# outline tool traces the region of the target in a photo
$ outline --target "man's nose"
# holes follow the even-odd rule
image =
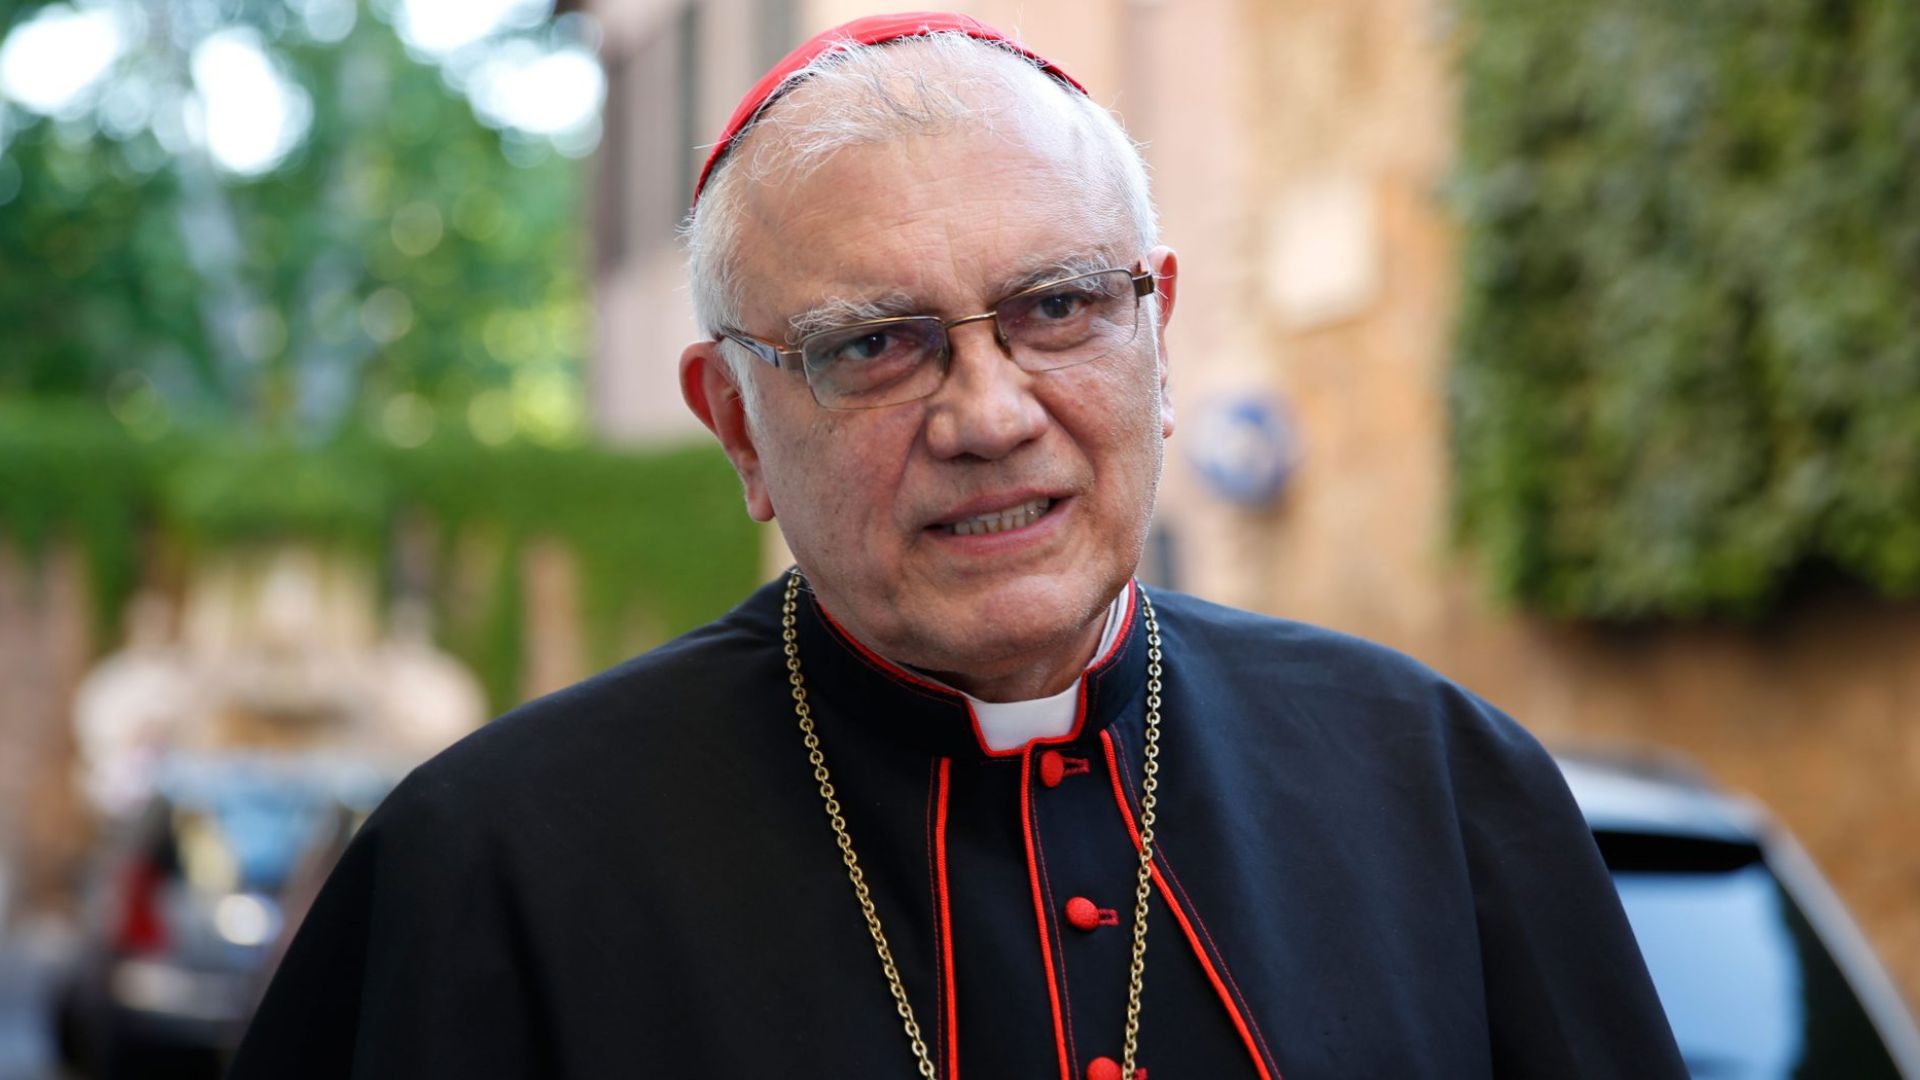
[[[953,327],[948,334],[951,352],[947,380],[930,401],[926,435],[933,454],[943,458],[973,456],[985,459],[1002,458],[1044,431],[1050,418],[1033,391],[1034,375],[1017,366],[1000,342],[991,319]]]

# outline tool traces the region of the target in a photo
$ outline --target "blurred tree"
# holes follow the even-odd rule
[[[134,434],[153,436],[180,419],[230,422],[310,439],[365,422],[401,444],[418,444],[445,423],[469,425],[489,443],[523,433],[553,443],[579,434],[579,377],[590,334],[578,157],[593,138],[552,139],[483,118],[457,85],[499,74],[502,48],[564,50],[586,34],[578,17],[533,20],[439,56],[402,42],[403,7],[376,14],[347,0],[150,0],[78,10],[32,3],[0,7],[1,75],[21,84],[35,24],[91,14],[117,47],[101,77],[44,115],[0,98],[0,324],[10,327],[0,395],[105,399]]]
[[[581,394],[591,317],[580,160],[596,143],[601,82],[588,23],[538,0],[79,0],[79,4],[0,1],[0,492],[0,540],[35,554],[57,540],[76,544],[88,561],[99,641],[111,641],[123,602],[159,552],[189,554],[292,539],[369,551],[395,589],[432,595],[447,644],[479,670],[498,709],[517,702],[524,665],[522,557],[534,542],[561,541],[581,568],[580,612],[593,660],[600,663],[719,615],[758,577],[757,537],[716,446],[621,451],[585,443]]]

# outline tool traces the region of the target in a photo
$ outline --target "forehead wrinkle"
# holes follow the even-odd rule
[[[1086,191],[1073,172],[1078,140],[1021,139],[1004,132],[925,136],[844,149],[805,182],[786,185],[759,183],[749,189],[744,208],[757,242],[741,245],[743,302],[760,313],[742,312],[748,320],[784,324],[790,340],[864,319],[923,314],[964,318],[1028,286],[1130,263],[1134,232],[1103,206],[1108,191]],[[904,198],[866,207],[857,227],[841,220],[848,208],[842,200],[819,196],[820,187],[843,184],[842,169],[858,182],[869,169],[905,176],[927,195],[942,185],[949,154],[978,154],[987,149],[1013,164],[1018,196],[999,185],[949,190],[950,199]],[[1024,212],[1028,195],[1067,195],[1063,212],[1036,218]]]

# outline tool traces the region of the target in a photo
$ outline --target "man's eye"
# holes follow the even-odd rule
[[[874,331],[857,337],[840,345],[834,352],[833,360],[862,364],[870,363],[886,358],[890,352],[901,347],[898,336],[888,331]]]
[[[1033,310],[1043,320],[1067,320],[1081,314],[1093,299],[1086,291],[1078,289],[1060,291],[1047,294],[1038,299]]]

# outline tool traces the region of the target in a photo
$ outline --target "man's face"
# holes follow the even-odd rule
[[[998,348],[990,321],[954,328],[948,380],[926,399],[871,410],[833,411],[818,405],[800,374],[754,362],[760,409],[735,437],[711,420],[742,474],[751,511],[776,518],[797,561],[826,608],[857,636],[889,658],[936,672],[983,697],[1029,696],[1076,676],[1101,631],[1099,616],[1139,563],[1171,420],[1156,307],[1171,302],[1172,253],[1157,249],[1148,261],[1167,276],[1162,294],[1141,299],[1141,331],[1122,350],[1085,365],[1037,374],[1021,370]],[[1072,137],[1030,139],[1006,134],[952,133],[848,148],[799,181],[757,186],[748,197],[747,237],[740,250],[744,332],[783,341],[790,317],[832,301],[882,301],[950,319],[983,312],[1039,270],[1093,257],[1097,266],[1131,267],[1145,258],[1115,193],[1088,185],[1085,159]],[[952,526],[990,513],[1040,505],[1046,511],[1027,526],[969,536]]]

